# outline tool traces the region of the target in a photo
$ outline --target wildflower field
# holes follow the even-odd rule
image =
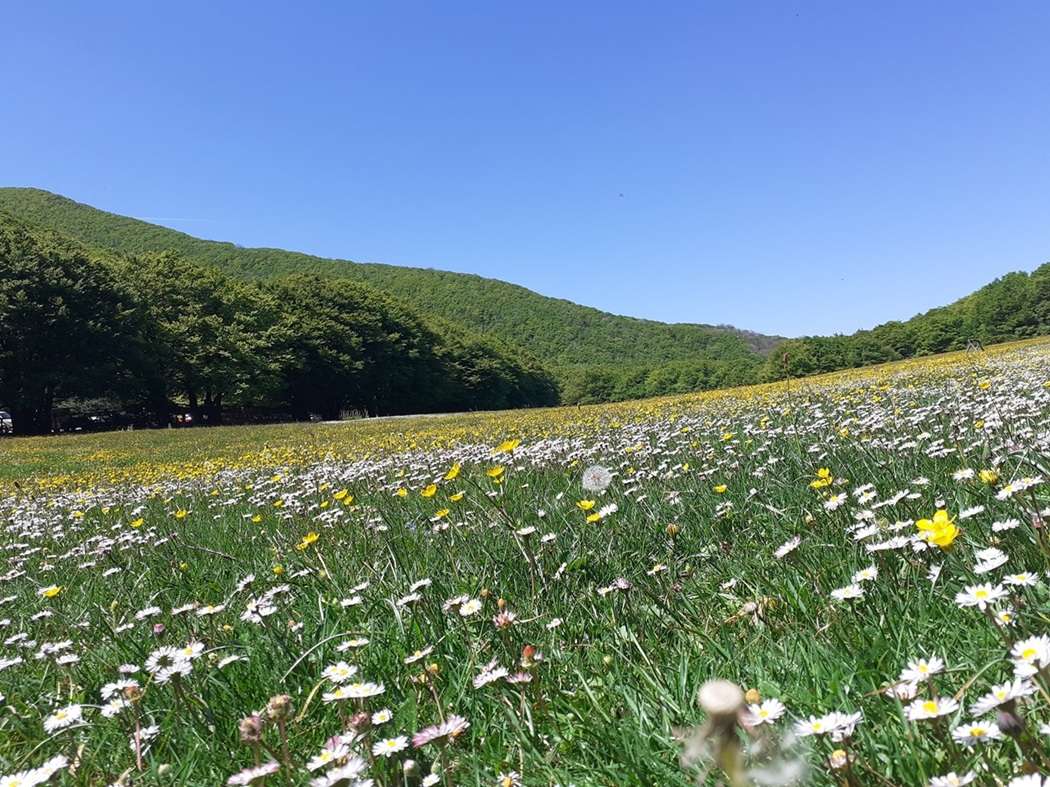
[[[687,785],[691,784],[1040,785],[1050,770],[1050,545],[1043,517],[1049,517],[1050,342],[1036,341],[773,385],[614,405],[339,424],[122,433],[0,441],[0,774],[3,787],[46,783],[106,785]]]

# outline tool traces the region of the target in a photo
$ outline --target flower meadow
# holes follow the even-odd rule
[[[1050,343],[1038,341],[786,383],[607,406],[319,425],[229,428],[7,440],[0,450],[0,784],[183,785],[687,785],[691,784],[998,785],[1046,787],[1050,765]]]

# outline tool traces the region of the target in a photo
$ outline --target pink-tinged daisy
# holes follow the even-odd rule
[[[454,741],[468,729],[471,724],[464,717],[457,715],[452,715],[443,723],[425,728],[414,735],[412,739],[413,748],[420,748],[432,742],[443,739]]]

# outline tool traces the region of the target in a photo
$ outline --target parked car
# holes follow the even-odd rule
[[[9,412],[0,410],[0,434],[11,434],[13,431],[13,421]]]

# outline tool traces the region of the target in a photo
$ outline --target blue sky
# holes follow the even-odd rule
[[[622,314],[665,320],[722,323],[783,335],[850,331],[947,303],[1007,271],[1032,269],[1050,258],[1050,4],[1043,2],[817,3],[799,2],[575,3],[391,2],[375,3],[15,3],[6,8],[0,62],[5,78],[0,113],[0,184],[42,187],[117,213],[143,217],[199,236],[340,257],[479,273]]]

